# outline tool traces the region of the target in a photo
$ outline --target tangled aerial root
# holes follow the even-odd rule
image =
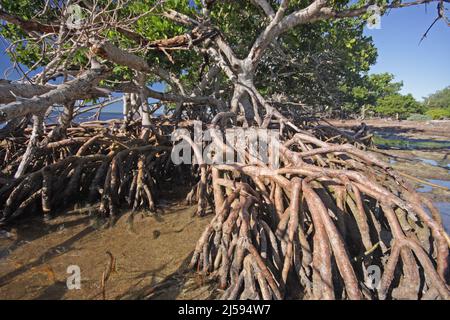
[[[418,194],[387,165],[368,153],[347,144],[333,144],[321,141],[306,133],[298,133],[280,146],[281,164],[280,168],[272,168],[247,158],[244,163],[211,165],[216,214],[197,243],[191,262],[190,267],[217,278],[220,288],[224,290],[221,299],[275,299],[292,298],[315,299],[450,299],[448,266],[450,241],[442,225],[439,213],[427,199]],[[371,276],[374,267],[381,271],[380,282]],[[240,178],[236,179],[236,172],[240,173]]]
[[[197,215],[204,215],[210,208],[216,213],[197,243],[190,266],[206,275],[216,277],[224,299],[282,299],[287,298],[320,299],[450,299],[448,266],[450,240],[443,227],[439,213],[428,199],[419,194],[386,164],[367,152],[354,146],[360,146],[355,139],[367,136],[363,129],[352,135],[323,126],[312,130],[321,140],[306,132],[288,134],[280,144],[280,166],[273,167],[255,159],[250,149],[233,150],[242,154],[240,162],[225,164],[205,164],[200,151],[189,135],[180,136],[192,146],[198,162],[187,175],[170,161],[172,145],[167,136],[175,127],[161,124],[148,135],[130,127],[126,132],[120,132],[120,124],[92,122],[68,129],[67,137],[62,140],[49,142],[34,155],[25,175],[16,179],[11,178],[18,166],[27,143],[26,137],[11,137],[4,140],[0,149],[2,173],[0,189],[1,223],[6,224],[29,211],[40,212],[47,218],[62,208],[75,204],[89,204],[102,216],[114,221],[122,207],[155,209],[159,190],[164,182],[175,176],[197,177],[187,197],[188,202],[198,201]],[[224,148],[235,148],[225,144],[213,133],[213,140]]]
[[[48,143],[35,154],[29,166],[28,173],[17,179],[5,180],[0,189],[0,195],[2,206],[1,223],[5,224],[13,220],[27,211],[41,211],[47,219],[53,213],[77,203],[95,205],[100,216],[108,217],[113,221],[118,216],[120,208],[125,204],[132,209],[147,208],[151,211],[155,211],[155,197],[158,192],[158,180],[167,176],[170,164],[170,144],[164,144],[153,136],[146,141],[139,138],[139,132],[130,130],[125,134],[112,133],[117,125],[113,122],[108,126],[103,123],[84,123],[79,127],[69,128],[68,137],[62,140]],[[4,149],[4,172],[9,170],[12,174],[20,161],[25,144],[20,145],[12,138],[6,141]]]

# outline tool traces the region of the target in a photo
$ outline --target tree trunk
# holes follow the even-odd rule
[[[63,112],[58,119],[58,125],[50,132],[49,137],[49,141],[54,141],[62,139],[66,137],[67,133],[67,128],[69,128],[72,122],[73,118],[73,114],[75,102],[70,102],[64,105],[64,107]]]
[[[145,93],[146,83],[146,79],[145,74],[139,72],[138,77],[138,84],[140,88],[137,98],[138,98],[140,106],[141,124],[142,128],[141,137],[143,140],[147,140],[150,133],[151,121],[151,117],[150,117],[148,101],[147,97]]]
[[[33,158],[33,156],[38,146],[39,140],[43,133],[43,117],[40,115],[33,115],[33,128],[31,136],[28,143],[27,148],[25,152],[22,157],[21,161],[17,170],[13,178],[18,178],[22,176],[26,171],[29,165]]]

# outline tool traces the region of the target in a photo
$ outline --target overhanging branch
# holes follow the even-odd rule
[[[57,88],[57,86],[49,85],[37,85],[33,84],[16,82],[12,82],[7,80],[0,80],[0,104],[10,103],[22,98],[31,98],[35,96],[39,96],[49,92]],[[112,92],[105,88],[93,88],[86,92],[80,92],[79,99],[85,99],[108,96]]]
[[[80,93],[90,91],[92,87],[96,86],[100,80],[106,77],[108,73],[101,69],[97,68],[95,69],[91,69],[79,77],[71,81],[59,85],[54,89],[41,95],[30,98],[24,98],[8,104],[0,106],[0,122],[8,121],[8,120],[28,114],[38,114],[44,111],[49,107],[56,104],[61,104],[80,99]]]

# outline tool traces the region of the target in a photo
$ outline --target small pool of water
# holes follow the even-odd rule
[[[375,132],[374,137],[374,142],[379,148],[384,149],[416,150],[445,149],[450,149],[450,141],[429,139],[417,139],[396,134],[383,132]]]
[[[432,179],[426,179],[428,182],[450,189],[450,181],[446,180]],[[429,185],[424,185],[426,184],[422,185],[417,190],[417,191],[423,193],[427,193],[432,191],[433,187]]]
[[[418,192],[423,193],[428,193],[432,191],[433,187],[428,185],[421,185],[420,187],[416,189]]]
[[[417,139],[385,131],[374,131],[374,142],[380,149],[415,150],[437,150],[441,150],[445,152],[450,151],[450,141],[429,139]],[[442,217],[444,227],[450,234],[450,192],[447,202],[433,202],[439,211]],[[431,166],[450,169],[450,165],[449,161],[445,156],[443,160],[437,160],[425,158],[415,157],[415,160]],[[425,179],[429,182],[450,189],[450,180],[432,179]],[[423,184],[418,187],[416,191],[423,193],[432,193],[434,187]],[[396,159],[390,158],[389,162],[391,165],[396,163]]]
[[[390,158],[389,159],[389,164],[391,164],[392,165],[397,163],[397,160]]]
[[[450,233],[450,193],[449,195],[449,202],[433,202],[433,203],[439,211],[441,215],[444,227],[447,232]],[[450,188],[450,181],[444,180],[432,179],[428,179],[426,180],[430,182],[444,187]],[[432,186],[426,185],[422,185],[416,190],[419,192],[424,193],[428,193],[432,192],[433,188]]]
[[[435,160],[431,159],[419,158],[419,160],[423,163],[434,166],[439,166],[438,162]]]
[[[448,173],[450,174],[450,163],[448,163],[450,160],[450,159],[446,159],[446,157],[443,157],[445,158],[438,161],[433,159],[421,158],[416,158],[420,161],[425,164],[430,165],[435,167],[439,167],[446,170],[449,170]]]
[[[450,233],[450,202],[434,202],[434,204],[440,212],[445,230],[449,233]]]

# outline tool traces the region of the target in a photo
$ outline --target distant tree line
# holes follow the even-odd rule
[[[373,74],[365,76],[361,84],[349,89],[343,88],[343,91],[348,93],[347,95],[348,99],[341,108],[342,112],[345,116],[353,115],[361,118],[372,117],[390,117],[400,119],[422,120],[441,119],[450,119],[450,86],[438,91],[424,98],[424,102],[419,102],[410,94],[404,95],[400,93],[403,83],[401,82],[394,82],[394,76],[389,73],[383,73],[379,74]]]
[[[445,118],[450,119],[450,86],[447,87],[434,93],[430,95],[424,99],[423,105],[426,110],[426,114],[434,119],[438,119]]]

